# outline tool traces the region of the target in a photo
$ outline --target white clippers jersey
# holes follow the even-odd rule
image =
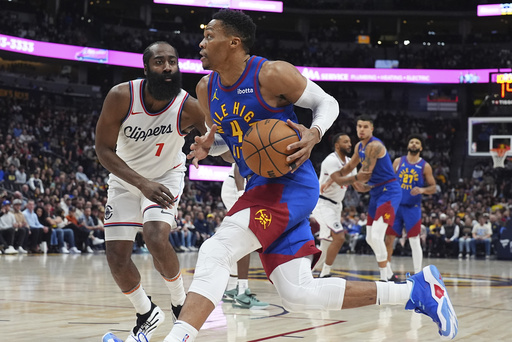
[[[185,134],[181,133],[180,126],[181,113],[185,102],[189,94],[183,90],[163,109],[156,113],[150,113],[145,107],[143,99],[144,79],[129,81],[131,97],[131,103],[129,111],[120,128],[117,143],[116,152],[121,159],[126,162],[128,166],[146,178],[153,179],[160,176],[184,162],[185,157],[182,151]]]
[[[341,169],[346,164],[350,161],[350,157],[346,157],[346,163],[343,162],[336,153],[337,152],[333,152],[327,156],[322,163],[320,173],[319,179],[319,183],[321,184],[325,183],[331,174]],[[344,198],[348,186],[340,186],[334,183],[324,191],[323,196],[332,200],[340,204]],[[357,169],[355,167],[348,176],[352,176],[357,173]]]

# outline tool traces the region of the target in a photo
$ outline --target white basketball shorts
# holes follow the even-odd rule
[[[172,228],[176,226],[175,217],[177,213],[178,203],[183,191],[185,174],[182,167],[180,167],[169,171],[162,176],[152,180],[159,183],[167,187],[177,200],[172,208],[164,209],[157,204],[147,199],[140,190],[112,174],[110,175],[109,180],[108,198],[105,209],[105,218],[104,222],[105,230],[105,237],[106,241],[119,240],[134,240],[137,232],[141,231],[144,223],[150,221],[160,221],[167,222]]]
[[[335,204],[327,200],[320,198],[314,210],[313,211],[312,215],[319,224],[320,228],[319,233],[319,239],[327,240],[332,242],[331,231],[337,233],[343,231],[343,227],[340,220],[341,220],[342,204]]]

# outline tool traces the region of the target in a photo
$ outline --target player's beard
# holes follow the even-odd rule
[[[418,155],[420,153],[420,149],[415,149],[417,150],[411,149],[409,147],[408,152],[414,155]]]
[[[351,148],[345,149],[343,148],[339,148],[339,151],[346,156],[350,156],[352,150]]]
[[[168,101],[177,96],[181,89],[181,73],[178,69],[175,73],[164,73],[162,74],[148,70],[146,75],[147,81],[148,90],[151,95],[157,100],[162,101]],[[166,81],[167,77],[171,79],[170,81]]]

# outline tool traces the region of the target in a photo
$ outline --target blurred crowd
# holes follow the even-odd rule
[[[473,29],[465,36],[448,29],[438,32],[428,29],[407,33],[405,26],[399,34],[381,33],[379,26],[374,24],[370,30],[362,24],[348,29],[332,20],[313,21],[302,30],[278,31],[266,28],[264,24],[259,28],[253,53],[272,59],[282,59],[296,65],[332,67],[356,67],[373,68],[377,59],[397,60],[399,68],[463,69],[468,68],[512,68],[512,53],[508,44],[512,37],[511,30],[477,31]],[[61,5],[57,15],[51,15],[43,10],[20,17],[8,11],[0,12],[0,32],[19,37],[58,43],[134,52],[141,52],[149,43],[159,40],[169,41],[178,49],[181,58],[198,58],[198,45],[202,38],[202,33],[198,27],[203,19],[199,14],[187,20],[178,15],[169,19],[164,28],[155,28],[153,24],[120,15],[112,16],[93,7],[84,15],[83,4],[71,2]],[[349,10],[395,9],[408,10],[451,10],[458,14],[464,6],[466,11],[476,11],[476,4],[438,3],[429,7],[425,1],[398,1],[388,2],[368,1],[323,1],[314,3],[314,8]],[[307,1],[293,1],[291,5],[306,11],[312,5]],[[369,44],[356,44],[358,35],[369,36]],[[379,43],[382,37],[397,36],[392,40]],[[340,23],[346,19],[340,18]]]
[[[39,101],[0,98],[0,181],[2,213],[35,213],[37,227],[30,224],[19,226],[28,229],[23,236],[9,233],[4,234],[9,241],[0,242],[0,250],[41,253],[44,244],[51,251],[63,253],[93,252],[104,248],[102,217],[107,197],[108,172],[99,164],[94,148],[94,134],[99,108],[57,108],[50,100],[43,97]],[[493,236],[510,221],[510,209],[512,205],[511,179],[506,177],[498,184],[496,171],[490,165],[478,165],[471,177],[452,182],[449,164],[456,126],[450,119],[409,117],[404,113],[379,111],[371,114],[375,119],[375,135],[384,141],[392,159],[406,153],[406,137],[412,133],[422,134],[425,141],[423,156],[432,166],[438,189],[436,194],[423,198],[423,224],[426,228],[423,241],[426,254],[445,255],[443,243],[434,237],[443,235],[439,225],[447,222],[445,216],[462,225],[468,221],[474,224],[483,214],[491,215],[496,225]],[[186,180],[185,190],[180,201],[176,229],[171,233],[170,241],[177,252],[195,251],[202,242],[213,234],[226,213],[220,194],[221,182],[197,182]],[[356,224],[367,210],[368,196],[349,189],[346,196],[343,218],[350,235],[359,236],[359,242],[364,247],[364,227]],[[331,152],[331,137],[338,132],[346,132],[355,139],[355,116],[344,113],[324,137],[323,142],[316,147],[312,159],[317,171],[324,157]],[[139,236],[134,244],[134,252],[145,251],[143,236]],[[228,164],[213,156],[204,162],[210,164]],[[1,224],[0,232],[9,229],[19,232],[19,227]],[[184,153],[188,152],[192,133],[187,139]]]
[[[62,253],[88,253],[104,249],[102,218],[106,201],[108,173],[99,163],[94,150],[94,130],[101,106],[92,101],[85,106],[58,106],[53,98],[42,92],[40,96],[23,99],[0,97],[0,191],[2,206],[0,221],[0,251],[8,253],[40,253],[46,251]],[[365,111],[375,119],[375,135],[385,143],[392,159],[406,154],[406,137],[413,133],[422,134],[426,147],[421,155],[432,165],[439,191],[423,199],[423,244],[426,255],[442,256],[475,255],[477,241],[468,230],[478,226],[491,225],[490,254],[495,252],[495,244],[503,227],[509,223],[512,204],[511,177],[505,177],[488,164],[481,165],[471,178],[457,179],[450,168],[458,122],[446,117],[413,117],[402,111],[370,107],[369,102],[356,109]],[[201,32],[149,30],[145,28],[135,28],[123,23],[98,25],[94,16],[85,17],[63,8],[56,17],[42,11],[35,14],[35,22],[24,22],[7,10],[0,13],[0,31],[5,34],[37,40],[137,52],[155,40],[167,40],[177,47],[181,58],[197,58]],[[333,22],[324,26],[312,27],[307,37],[283,48],[279,43],[279,37],[264,30],[260,33],[258,52],[272,59],[283,59],[297,65],[355,67],[372,67],[382,53],[378,46],[349,44],[343,47],[334,43],[344,39]],[[220,182],[195,182],[187,180],[179,206],[177,224],[169,238],[177,252],[194,251],[213,233],[227,213],[220,197]],[[387,57],[399,59],[399,67],[418,68],[462,68],[511,67],[512,54],[506,49],[491,49],[474,44],[406,46],[398,43]],[[365,217],[369,198],[350,189],[346,194],[343,219],[349,235],[346,250],[371,253],[364,241]],[[324,157],[331,152],[331,136],[342,131],[355,138],[355,109],[342,113],[311,156],[317,171]],[[339,9],[371,9],[389,2],[365,1],[320,1],[314,8]],[[330,85],[333,89],[327,90],[342,103],[360,102],[357,92],[347,86]],[[143,235],[138,235],[133,252],[145,251]],[[407,254],[406,239],[398,241],[396,251]],[[299,8],[309,7],[308,1],[292,1]],[[394,1],[395,5],[410,6],[413,1]],[[213,164],[224,163],[218,159],[210,158],[205,163]],[[447,10],[458,2],[446,1]]]

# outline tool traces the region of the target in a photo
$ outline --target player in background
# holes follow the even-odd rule
[[[421,226],[421,216],[422,194],[434,194],[436,191],[436,184],[430,164],[421,158],[420,154],[424,147],[423,140],[419,135],[413,134],[408,137],[407,155],[395,159],[393,163],[393,168],[396,172],[402,191],[402,198],[395,219],[394,225],[388,229],[385,242],[388,252],[388,263],[391,273],[390,280],[397,281],[399,280],[397,276],[393,274],[391,264],[394,242],[397,236],[401,236],[404,227],[411,247],[412,254],[414,273],[420,272],[422,268],[423,254],[420,238]]]
[[[326,183],[321,186],[322,193],[333,181],[341,186],[353,183],[355,190],[362,192],[370,191],[370,201],[368,207],[367,235],[366,240],[374,252],[378,264],[381,281],[387,281],[391,276],[388,271],[388,258],[385,237],[387,228],[393,225],[395,214],[401,199],[401,189],[396,177],[389,155],[382,141],[373,136],[374,125],[373,120],[368,116],[362,115],[357,118],[357,133],[360,140],[355,147],[355,152],[350,162],[337,172],[332,174]],[[357,175],[353,177],[346,176],[355,169],[359,162],[362,166]]]
[[[263,309],[268,308],[269,304],[256,299],[256,295],[251,292],[248,282],[248,277],[250,261],[250,254],[248,254],[231,266],[230,275],[223,297],[223,302],[232,302],[233,307],[251,309]],[[221,189],[221,198],[228,212],[233,206],[239,197],[243,195],[246,181],[240,174],[237,164],[233,163],[227,178],[223,183]],[[231,154],[228,155],[233,159]]]
[[[326,188],[320,196],[312,215],[318,223],[320,227],[319,233],[321,256],[315,267],[316,268],[321,268],[320,278],[331,276],[331,269],[336,257],[345,241],[345,232],[340,221],[343,209],[343,201],[348,185],[340,186],[333,184],[330,187]],[[333,138],[334,152],[331,153],[322,161],[319,178],[319,184],[323,184],[330,176],[333,173],[344,167],[350,160],[349,156],[352,151],[352,146],[350,137],[346,134],[338,133]],[[349,175],[352,176],[356,175],[357,171],[355,168]]]
[[[201,79],[195,89],[210,130],[207,134],[196,138],[189,155],[194,165],[209,155],[219,155],[230,150],[242,174],[248,180],[245,192],[230,210],[215,234],[201,245],[193,280],[179,317],[164,342],[194,342],[199,330],[222,298],[228,280],[231,265],[249,253],[258,250],[265,272],[277,289],[285,309],[289,311],[335,310],[379,304],[392,304],[405,305],[407,309],[427,314],[436,322],[441,335],[452,339],[457,334],[458,322],[439,272],[434,266],[427,267],[420,273],[411,277],[404,283],[360,281],[347,281],[341,277],[313,278],[311,267],[320,251],[316,248],[309,222],[309,216],[318,201],[319,185],[317,176],[309,157],[314,146],[336,119],[339,109],[338,102],[313,82],[307,79],[292,65],[283,61],[269,61],[262,57],[249,55],[254,42],[256,26],[250,17],[241,11],[225,9],[214,14],[212,20],[204,27],[203,38],[199,45],[203,68],[212,72]],[[299,133],[300,141],[288,145],[287,150],[299,149],[286,158],[292,172],[277,178],[266,178],[253,173],[246,164],[240,149],[244,136],[251,124],[269,118],[283,120]],[[294,105],[312,109],[312,124],[310,129],[298,123],[293,111]]]
[[[133,242],[137,233],[141,228],[148,249],[152,256],[155,269],[160,273],[169,290],[173,316],[178,316],[186,296],[177,256],[169,241],[171,225],[175,224],[176,204],[183,191],[186,159],[182,151],[185,135],[195,127],[203,134],[206,130],[203,116],[198,106],[197,100],[181,89],[181,76],[179,68],[177,51],[169,43],[160,41],[150,44],[143,53],[145,79],[139,79],[115,85],[107,94],[96,128],[96,151],[101,164],[110,171],[108,197],[105,215],[106,256],[113,277],[122,292],[133,304],[137,317],[136,325],[126,340],[128,342],[149,341],[155,330],[165,319],[165,313],[152,302],[141,285],[141,276],[131,258]]]

